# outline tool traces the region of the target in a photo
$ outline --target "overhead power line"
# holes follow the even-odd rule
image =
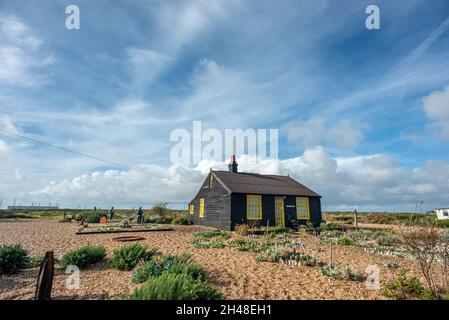
[[[30,141],[51,147],[57,149],[80,156],[88,158],[101,162],[109,164],[114,166],[119,167],[149,175],[149,173],[136,168],[134,168],[124,164],[107,160],[88,154],[64,147],[53,144],[39,139],[33,138],[1,129],[0,128],[0,133],[11,136]]]

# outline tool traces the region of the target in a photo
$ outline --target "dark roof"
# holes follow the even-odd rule
[[[216,177],[230,192],[235,193],[258,194],[283,195],[308,196],[320,197],[320,195],[288,176],[272,175],[264,175],[252,173],[234,173],[226,171],[211,171]]]

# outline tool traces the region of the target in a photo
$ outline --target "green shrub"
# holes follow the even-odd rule
[[[0,245],[0,274],[5,274],[9,275],[14,274],[27,267],[28,262],[28,258],[27,251],[20,245]]]
[[[213,231],[202,231],[194,232],[193,235],[194,237],[199,238],[212,238],[217,237],[221,235],[221,231],[219,230],[215,230]]]
[[[157,204],[152,208],[150,210],[153,215],[162,216],[170,214],[171,212],[169,208],[167,208],[167,204],[169,203],[161,203]]]
[[[159,252],[156,250],[147,250],[147,248],[139,243],[130,244],[114,250],[110,260],[111,267],[121,270],[127,271],[132,269],[142,260],[147,261],[154,255]]]
[[[225,246],[222,240],[213,240],[209,241],[202,239],[195,239],[191,241],[190,244],[193,248],[200,249],[214,248],[219,249],[224,248]]]
[[[70,265],[74,265],[81,269],[86,268],[100,261],[105,257],[106,253],[104,246],[100,245],[96,246],[87,245],[75,250],[69,252],[64,255],[61,260],[60,265],[64,270]]]
[[[418,278],[414,277],[407,278],[406,274],[407,270],[402,268],[399,272],[399,275],[397,279],[392,281],[387,282],[384,287],[384,295],[391,298],[396,300],[417,299],[421,299],[425,298],[428,294]]]
[[[240,251],[252,251],[257,252],[255,251],[260,251],[260,247],[259,242],[251,240],[236,239],[229,242],[229,244],[237,250]]]
[[[157,219],[156,219],[155,223],[160,224],[168,224],[172,223],[173,219],[172,217],[165,216],[161,216]]]
[[[398,242],[399,242],[399,237],[395,235],[383,234],[385,235],[381,235],[376,239],[376,243],[379,245],[384,246],[391,246]]]
[[[225,247],[224,243],[222,241],[218,240],[212,240],[210,243],[210,248],[220,249]]]
[[[59,222],[63,223],[67,222],[71,222],[72,218],[67,216],[66,210],[65,212],[64,210],[63,216],[61,220]]]
[[[343,275],[342,274],[341,270],[338,269],[329,265],[325,265],[327,266],[320,267],[317,272],[321,275],[329,277],[335,279],[339,278]]]
[[[333,223],[321,223],[320,226],[320,230],[323,231],[332,231],[334,230],[341,231],[342,228],[341,225]]]
[[[158,276],[165,272],[179,274],[181,273],[190,275],[193,279],[206,280],[206,273],[202,267],[193,261],[191,260],[191,256],[183,254],[184,255],[175,255],[155,256],[151,259],[144,265],[138,269],[134,273],[131,280],[135,283],[141,283],[147,281],[151,277]]]
[[[28,260],[27,264],[27,268],[36,268],[40,267],[41,264],[44,259],[44,256],[32,256],[34,257],[29,257]]]
[[[355,281],[363,281],[367,279],[368,278],[364,275],[354,270],[349,267],[346,267],[343,272],[343,276],[346,280]]]
[[[353,241],[362,241],[371,239],[373,237],[373,233],[372,231],[364,230],[352,230],[354,231],[347,232],[345,236],[347,238]]]
[[[86,223],[99,223],[101,218],[102,217],[107,215],[97,212],[91,212],[93,213],[88,213],[83,216],[85,224]]]
[[[337,243],[339,245],[343,246],[352,245],[353,243],[353,241],[347,238],[342,238],[338,240]]]
[[[250,227],[246,224],[235,225],[234,231],[238,234],[242,236],[246,236],[246,235],[250,234]]]
[[[395,269],[399,268],[400,265],[397,262],[391,261],[387,263],[387,267],[391,269]]]
[[[437,225],[440,227],[445,228],[449,228],[449,219],[447,220],[437,220]]]
[[[270,235],[274,235],[288,233],[289,231],[290,230],[286,227],[282,226],[271,226],[273,227],[263,228],[261,229],[265,231],[268,229],[268,231]]]
[[[131,300],[213,300],[220,299],[223,297],[216,288],[206,282],[193,278],[189,275],[184,273],[176,274],[174,273],[164,272],[159,276],[150,278],[144,285],[143,287],[136,290],[127,298]]]
[[[336,239],[340,238],[343,234],[344,233],[339,230],[326,230],[320,233],[320,238],[325,240],[332,239]]]
[[[189,220],[187,218],[183,217],[180,217],[173,219],[171,223],[177,225],[189,225]]]
[[[128,218],[124,218],[126,219],[122,219],[119,223],[119,227],[122,228],[130,228],[132,227],[130,223]]]

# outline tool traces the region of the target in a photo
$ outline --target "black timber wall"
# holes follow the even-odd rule
[[[231,227],[234,228],[236,224],[248,223],[246,216],[247,207],[246,198],[246,194],[233,193],[231,197]],[[268,222],[270,226],[275,226],[275,195],[262,195],[262,220],[256,220],[261,225],[266,226]],[[284,196],[284,204],[285,224],[288,228],[290,225],[290,220],[296,219],[296,196]],[[322,220],[320,198],[318,197],[309,197],[309,206],[311,221],[315,226],[319,226]],[[297,220],[301,224],[305,224],[308,220]]]
[[[203,183],[198,193],[190,203],[190,204],[194,204],[194,214],[190,216],[193,223],[196,224],[227,230],[231,230],[231,196],[227,190],[215,179],[213,179],[212,188],[209,188],[209,174]],[[199,218],[199,199],[204,197],[204,203],[205,209],[204,218]]]

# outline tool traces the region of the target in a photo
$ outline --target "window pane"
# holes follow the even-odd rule
[[[199,205],[199,217],[202,218],[204,217],[204,198],[200,198]]]
[[[258,220],[262,218],[262,211],[261,196],[259,195],[247,195],[247,219],[250,220]]]
[[[296,197],[296,203],[297,219],[305,220],[306,219],[310,219],[309,206],[309,202],[307,197]]]

